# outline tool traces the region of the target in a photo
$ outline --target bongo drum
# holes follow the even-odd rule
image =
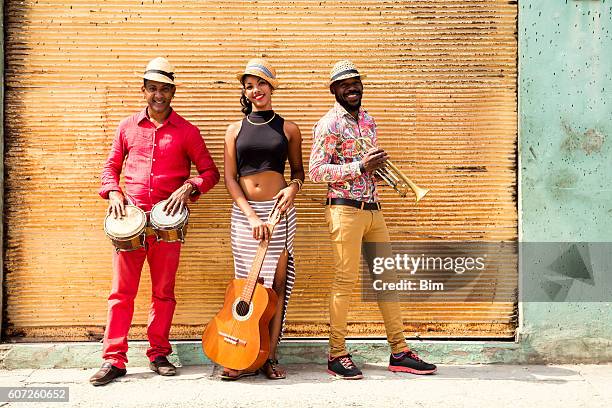
[[[173,215],[167,215],[163,209],[164,206],[168,200],[164,200],[154,205],[150,214],[150,222],[158,241],[171,242],[183,242],[187,231],[187,226],[189,215],[188,207],[183,207],[183,210]]]
[[[107,214],[104,223],[104,229],[106,234],[111,240],[117,251],[130,251],[138,249],[144,246],[146,236],[145,232],[146,222],[146,215],[144,211],[133,205],[125,205],[125,211],[126,215],[121,218],[116,218],[111,214]]]

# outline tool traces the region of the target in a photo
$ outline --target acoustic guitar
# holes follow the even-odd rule
[[[270,241],[262,240],[259,245],[247,279],[232,279],[226,290],[224,306],[208,324],[203,334],[202,345],[204,352],[212,361],[229,369],[254,371],[260,368],[268,357],[270,348],[269,323],[275,313],[278,299],[275,291],[271,288],[267,288],[258,282],[259,275]],[[275,205],[271,212],[267,223],[271,235],[280,218],[280,213]]]

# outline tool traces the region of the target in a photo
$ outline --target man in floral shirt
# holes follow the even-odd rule
[[[309,174],[312,181],[328,183],[327,204],[325,216],[331,235],[335,274],[330,300],[330,351],[328,361],[328,373],[343,379],[363,379],[362,373],[352,360],[345,347],[350,296],[358,279],[362,242],[379,242],[388,243],[390,239],[377,194],[374,171],[384,166],[388,156],[381,148],[373,147],[364,152],[357,140],[362,139],[373,146],[377,145],[376,122],[361,106],[363,87],[360,74],[352,62],[345,60],[336,63],[331,71],[329,84],[330,90],[337,102],[313,128],[313,145],[310,159]],[[380,299],[378,303],[383,317],[391,352],[389,370],[419,374],[430,374],[436,371],[436,366],[423,361],[407,347],[403,330],[403,323],[399,302]]]

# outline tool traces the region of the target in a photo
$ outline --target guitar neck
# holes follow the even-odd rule
[[[241,300],[250,303],[265,257],[269,244],[268,240],[259,241],[259,245],[252,263],[252,265],[241,296]],[[278,202],[276,202],[268,217],[267,224],[269,231],[270,240],[271,238],[275,227],[280,220],[281,214],[277,207]]]
[[[269,245],[269,241],[264,240],[260,242],[256,253],[245,285],[241,297],[241,299],[247,302],[250,302],[252,295],[260,273],[267,251]],[[270,235],[273,233],[270,231]]]

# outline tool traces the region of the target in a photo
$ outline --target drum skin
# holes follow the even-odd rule
[[[105,217],[104,226],[105,233],[110,239],[112,243],[118,251],[130,251],[138,249],[144,246],[145,241],[146,215],[144,211],[133,205],[126,205],[125,208],[126,215],[119,218],[115,218],[110,213]]]
[[[164,212],[163,208],[167,201],[167,199],[156,204],[152,209],[150,215],[151,226],[156,234],[158,241],[171,242],[183,242],[187,231],[187,226],[189,215],[188,207],[184,207],[182,212],[173,215],[169,215]]]

